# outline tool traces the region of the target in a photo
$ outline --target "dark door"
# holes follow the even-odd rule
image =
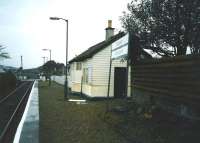
[[[116,67],[114,71],[114,97],[118,98],[122,98],[127,96],[125,94],[126,92],[126,68],[122,67]]]

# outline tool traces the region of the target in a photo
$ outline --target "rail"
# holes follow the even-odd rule
[[[29,84],[30,83],[27,88],[21,99],[14,110],[14,111],[10,117],[10,118],[7,123],[3,129],[3,130],[0,136],[0,143],[8,143],[13,141],[14,133],[15,135],[16,128],[23,113],[23,111],[26,105],[26,101],[28,100],[29,94],[32,88],[34,82],[28,82],[21,85],[17,90],[16,89],[14,93],[13,91],[11,95],[10,93],[8,97],[7,95],[4,99],[1,100],[0,104],[6,101],[12,95],[18,90],[25,85]]]
[[[0,104],[4,102],[5,101],[18,90],[21,88],[26,84],[27,84],[29,83],[25,82],[23,83],[18,87],[16,88],[6,96],[0,100]]]

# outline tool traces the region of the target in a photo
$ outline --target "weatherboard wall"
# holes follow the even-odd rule
[[[91,96],[95,97],[99,97],[103,96],[103,97],[107,96],[108,84],[109,74],[110,60],[111,50],[111,46],[108,46],[108,47],[102,50],[96,54],[92,57],[93,68],[92,79],[92,94]],[[111,75],[110,86],[110,96],[113,97],[114,95],[114,68],[117,67],[126,67],[126,62],[121,62],[121,60],[113,60],[112,63]]]

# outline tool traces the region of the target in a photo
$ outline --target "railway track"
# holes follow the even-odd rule
[[[20,89],[23,85],[27,83],[27,81],[21,81],[21,83],[12,91],[6,96],[2,97],[0,97],[0,104],[10,96],[15,92]]]
[[[25,81],[8,95],[4,97],[4,98],[0,100],[0,143],[8,143],[12,142],[18,125],[20,121],[24,111],[28,98],[34,82],[32,81]]]

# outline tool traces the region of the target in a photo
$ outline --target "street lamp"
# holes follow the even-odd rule
[[[51,49],[41,49],[44,51],[49,51],[50,53],[50,62],[51,60]]]
[[[55,17],[51,17],[48,19],[53,20],[62,20],[66,22],[66,70],[65,75],[66,75],[64,87],[64,98],[67,99],[68,99],[67,95],[68,97],[68,80],[67,76],[68,70],[68,20],[63,18]]]

